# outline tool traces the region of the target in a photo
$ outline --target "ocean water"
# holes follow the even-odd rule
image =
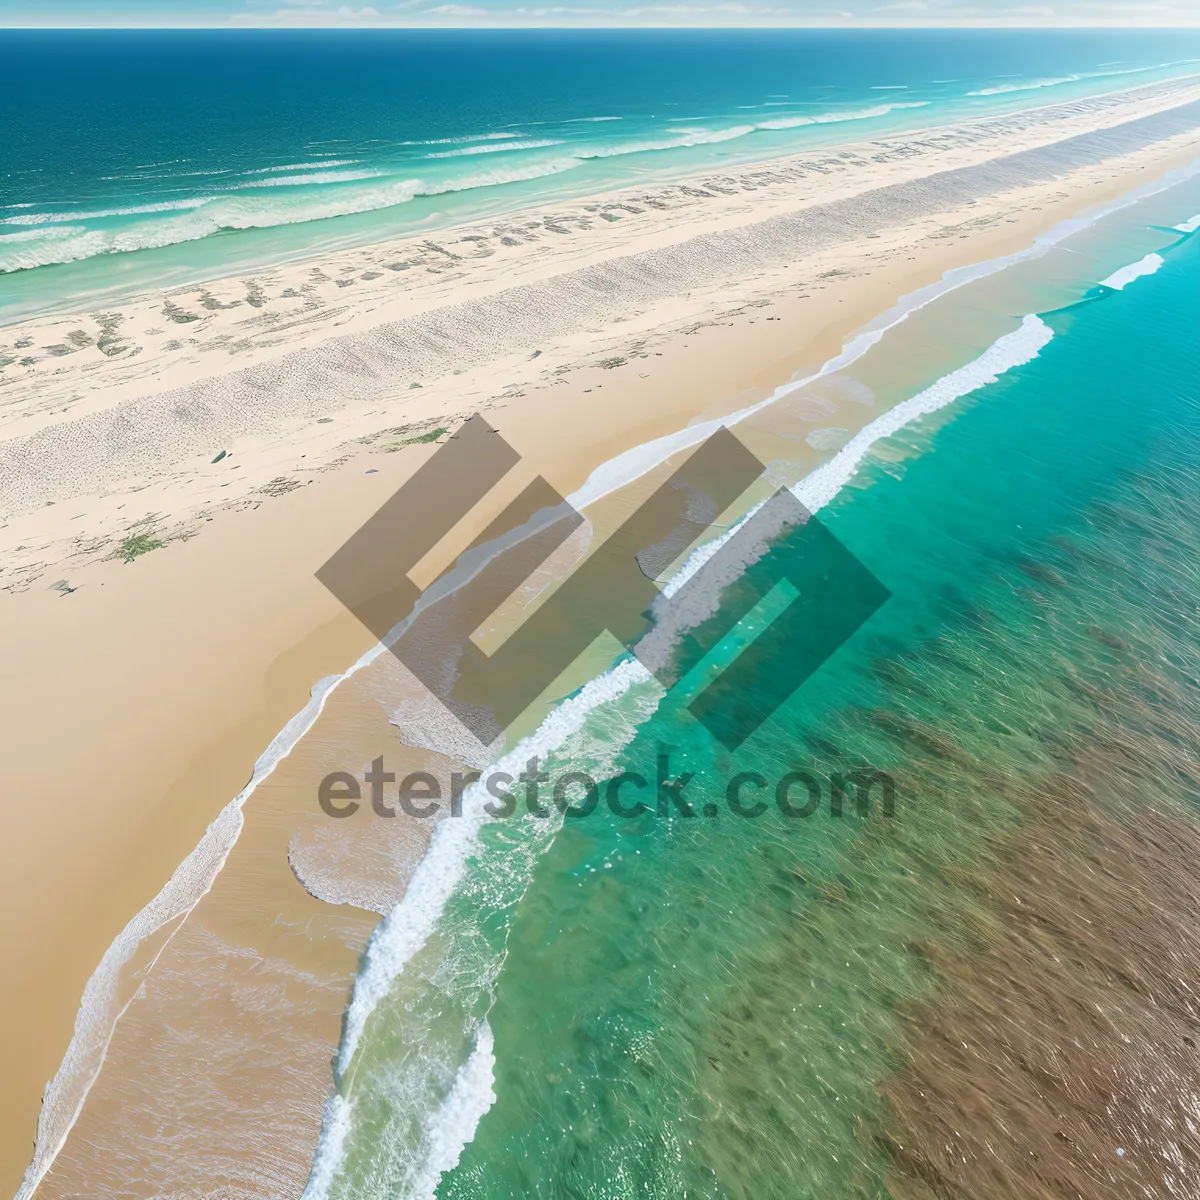
[[[1200,655],[1197,651],[1200,388],[1200,189],[1192,178],[1077,232],[1040,259],[1019,261],[913,313],[839,375],[839,388],[884,410],[793,490],[892,594],[875,616],[735,752],[722,748],[686,708],[705,683],[755,640],[776,613],[767,600],[668,695],[636,663],[622,660],[570,698],[500,765],[515,775],[535,752],[551,776],[577,770],[603,781],[629,770],[653,782],[663,755],[690,803],[619,820],[602,803],[589,817],[484,821],[470,792],[464,821],[444,821],[404,900],[373,936],[354,988],[308,1197],[1129,1195],[1184,1196],[1200,1165],[1195,1123],[1198,956],[1191,933],[1200,905],[1192,868],[1200,845]],[[831,780],[871,769],[887,773],[895,788],[890,815],[878,786],[864,814],[848,790],[837,812]],[[819,793],[808,816],[784,815],[772,785],[789,771],[811,772]],[[787,435],[784,402],[737,428],[758,452]],[[728,781],[750,773],[742,803],[766,802],[754,817],[730,811]],[[785,538],[769,552],[782,563],[802,549]]]
[[[528,205],[930,125],[1005,112],[1200,72],[1200,35],[1185,32],[821,31],[759,31],[238,31],[3,31],[0,46],[7,67],[0,85],[0,319],[227,273],[336,246],[431,229]]]
[[[744,418],[737,432],[891,591],[887,605],[735,754],[722,750],[687,712],[686,701],[770,621],[769,600],[671,696],[626,660],[575,693],[511,757],[514,775],[535,752],[553,772],[654,775],[662,754],[700,815],[526,819],[486,824],[473,794],[464,820],[444,822],[405,899],[375,934],[355,982],[307,1196],[672,1196],[1183,1195],[1200,1170],[1194,1130],[1198,898],[1187,867],[1196,857],[1196,425],[1200,191],[1187,180],[1095,224],[1078,223],[1021,257],[964,274],[953,296],[888,314],[818,378]],[[1181,34],[772,34],[750,34],[9,34],[1,87],[0,318],[514,209],[526,203],[1190,73],[1200,49]],[[183,874],[214,878],[241,828],[241,804],[317,718],[336,680],[328,680],[272,747]],[[773,804],[753,819],[730,813],[724,787],[739,772],[773,780],[796,768],[813,772],[823,792],[811,816],[788,819]],[[890,773],[896,812],[859,817],[849,794],[833,816],[830,779],[868,766]],[[90,1000],[116,1005],[120,943]],[[75,1116],[68,1086],[43,1166]],[[619,467],[589,482],[591,500],[628,478]]]

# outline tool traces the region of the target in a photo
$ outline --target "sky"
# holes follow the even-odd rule
[[[1200,0],[749,0],[399,0],[152,0],[0,0],[0,27],[36,26],[165,27],[419,27],[558,26],[599,27],[640,26],[866,26],[1200,26]]]

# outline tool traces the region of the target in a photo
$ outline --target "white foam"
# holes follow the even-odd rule
[[[1119,291],[1137,279],[1147,275],[1152,275],[1162,268],[1165,260],[1158,253],[1150,253],[1137,262],[1121,268],[1101,282],[1100,286]]]
[[[511,130],[507,132],[491,132],[486,134],[411,141],[403,141],[396,144],[404,146],[444,145],[486,141],[491,140],[505,140],[520,136],[517,131]]]
[[[7,246],[14,245],[41,240],[50,241],[68,238],[87,232],[86,226],[78,225],[55,225],[49,228],[36,228],[10,233],[0,233],[0,253]]]
[[[441,822],[402,900],[372,935],[347,1010],[336,1067],[339,1089],[347,1078],[369,1017],[410,961],[426,945],[451,895],[462,881],[468,860],[479,848],[479,831],[488,818],[484,808],[490,797],[481,781],[464,794],[462,820]],[[977,359],[879,417],[851,440],[846,447],[792,490],[812,512],[824,506],[847,484],[875,441],[997,379],[1001,374],[1036,357],[1053,334],[1037,316],[1028,316],[1018,330],[1004,336]],[[493,769],[517,776],[530,757],[544,759],[579,729],[592,711],[621,697],[636,684],[651,682],[653,677],[636,659],[625,661],[591,681],[552,712],[537,730],[496,763]],[[438,1119],[448,1122],[430,1140],[435,1149],[421,1169],[422,1186],[408,1195],[431,1196],[444,1170],[451,1169],[494,1100],[490,1039],[485,1050],[490,1063],[486,1075],[475,1054],[460,1072],[451,1096],[460,1092],[464,1108],[443,1105]],[[326,1200],[338,1167],[319,1153],[303,1200]],[[738,526],[696,551],[663,591],[672,595],[735,531]],[[321,1143],[332,1154],[335,1140],[332,1135]],[[345,1131],[336,1139],[339,1159],[345,1140]]]
[[[648,152],[676,149],[716,143],[737,139],[755,131],[755,125],[740,125],[723,129],[683,128],[668,130],[670,137],[611,144],[573,147],[572,154],[581,159],[591,159],[617,157]]]
[[[268,167],[245,171],[243,174],[250,175],[281,173],[292,171],[324,169],[341,166],[348,166],[353,165],[359,160],[351,159],[323,159],[319,161]],[[206,174],[204,173],[187,173],[191,174]]]
[[[85,987],[71,1041],[53,1080],[47,1086],[40,1111],[34,1155],[14,1200],[29,1200],[62,1148],[101,1067],[116,1026],[133,999],[118,1008],[121,973],[142,941],[171,923],[183,920],[212,886],[242,831],[242,806],[313,725],[335,687],[378,655],[378,646],[367,653],[343,675],[327,677],[313,686],[308,704],[288,721],[256,762],[249,783],[220,812],[189,856],[178,866],[163,889],[126,926],[109,947]]]
[[[424,1124],[430,1149],[407,1193],[414,1200],[435,1200],[436,1188],[443,1174],[457,1166],[463,1150],[473,1138],[479,1122],[495,1102],[494,1081],[495,1054],[492,1030],[486,1020],[481,1023],[474,1048],[467,1061],[460,1069],[443,1104]]]
[[[1099,220],[1200,174],[1200,160],[1053,227],[1024,249],[1008,255],[946,272],[940,281],[903,297],[898,304],[864,327],[837,355],[812,374],[779,386],[768,398],[720,419],[698,423],[629,450],[597,467],[569,500],[580,510],[656,468],[674,455],[702,441],[722,425],[733,426],[799,388],[854,363],[890,330],[936,299],[960,287],[1004,270],[1011,265],[1040,258],[1060,243]]]
[[[694,127],[667,130],[675,136],[622,143],[573,148],[572,153],[583,159],[603,158],[713,144],[739,139],[759,131],[776,131],[804,126],[880,118],[895,110],[928,106],[928,101],[873,105],[869,108],[782,117],[717,129]]]
[[[336,1091],[329,1098],[323,1110],[322,1126],[312,1168],[301,1200],[325,1200],[329,1193],[344,1155],[345,1142],[351,1127],[354,1103]]]
[[[85,229],[70,238],[49,234],[40,242],[31,241],[7,254],[4,249],[12,239],[0,239],[0,273],[75,261],[103,254],[158,248],[201,239],[224,229],[268,228],[383,209],[403,204],[418,196],[432,196],[552,176],[578,168],[581,161],[573,156],[435,181],[397,179],[370,186],[340,189],[336,193],[287,196],[286,188],[304,184],[325,184],[359,181],[375,172],[319,173],[315,175],[265,179],[236,185],[226,193],[190,201],[89,214],[74,218],[123,215],[127,213],[163,211],[169,208],[191,209],[181,217],[141,223],[118,229]],[[236,195],[240,191],[266,187],[286,189],[279,199]],[[38,224],[31,220],[9,219],[8,224]]]
[[[1190,233],[1194,232],[1200,228],[1200,213],[1186,221],[1174,227],[1178,231],[1184,233]]]
[[[1088,79],[1114,78],[1127,75],[1163,70],[1176,66],[1189,65],[1198,60],[1186,59],[1148,66],[1112,71],[1085,72],[1062,77],[1034,80],[993,86],[968,92],[968,96],[987,96],[1045,88]]]
[[[466,861],[478,846],[478,833],[487,818],[484,806],[494,801],[480,781],[464,791],[461,819],[441,821],[436,827],[427,852],[414,873],[402,900],[371,935],[346,1013],[343,1036],[336,1063],[338,1081],[345,1079],[369,1016],[413,956],[425,945],[446,903],[463,876]],[[589,682],[580,691],[560,704],[537,729],[497,762],[492,770],[518,776],[530,757],[544,758],[581,727],[590,711],[623,695],[634,685],[653,678],[640,662],[631,659]]]
[[[999,85],[967,92],[969,96],[981,97],[1032,90],[1056,86],[1080,80],[1083,76],[1077,75],[1037,80],[1024,83],[1016,83]]]
[[[790,489],[811,513],[827,506],[849,481],[874,443],[895,433],[918,418],[936,412],[958,399],[995,382],[1005,373],[1036,358],[1053,337],[1053,332],[1037,315],[1026,315],[1018,329],[1001,337],[979,357],[963,367],[941,378],[928,388],[885,412],[857,433],[835,456]]]
[[[370,178],[377,178],[381,174],[378,170],[368,169],[360,169],[352,171],[321,171],[300,175],[273,176],[268,178],[260,178],[236,184],[231,184],[228,190],[242,190],[269,187],[282,187],[305,186],[349,182]]]
[[[773,119],[759,123],[758,128],[765,130],[778,130],[812,124],[838,123],[851,121],[873,119],[885,116],[892,111],[918,108],[928,106],[928,100],[876,105],[865,109],[840,111],[811,115],[801,115]]]
[[[578,168],[581,162],[575,157],[563,157],[519,167],[492,170],[450,180],[440,183],[424,183],[420,185],[417,194],[429,196],[509,183],[527,181],[555,175]]]
[[[120,971],[143,939],[189,912],[212,885],[241,831],[243,804],[314,723],[335,687],[387,651],[378,643],[343,674],[316,683],[308,704],[287,723],[256,763],[250,782],[222,811],[158,896],[133,918],[109,948],[85,988],[70,1046],[44,1097],[33,1158],[15,1200],[29,1200],[65,1142],[100,1067],[123,1008],[114,1012]],[[355,985],[336,1066],[339,1077],[345,1073],[372,1008],[407,962],[428,937],[446,900],[463,874],[466,854],[477,845],[481,804],[489,798],[477,784],[464,794],[464,819],[440,822],[401,902],[375,931]],[[1000,339],[984,355],[872,422],[829,462],[796,485],[793,492],[814,512],[850,479],[871,444],[924,413],[931,412],[1037,355],[1051,333],[1037,317],[1026,317],[1019,330]],[[1024,252],[947,273],[939,284],[917,291],[865,329],[809,380],[853,362],[895,325],[937,296],[1024,259],[1035,257],[1096,220],[1200,173],[1200,162],[1055,227]],[[635,659],[599,676],[562,704],[495,769],[510,761],[519,769],[534,754],[542,757],[580,727],[590,710],[653,678]],[[580,509],[635,478],[699,438],[677,443],[672,439],[691,435],[691,429],[650,444],[658,449],[647,457],[631,451],[600,467],[570,499]],[[351,1105],[336,1093],[327,1106],[305,1200],[323,1200],[338,1170],[352,1118]],[[721,538],[696,551],[667,587],[673,591],[702,564],[695,556],[714,553]],[[733,423],[764,406],[754,405],[722,423]],[[482,1107],[462,1143],[467,1144],[484,1112]],[[808,380],[777,390],[774,399]],[[1200,229],[1200,215],[1187,224]]]
[[[939,379],[927,389],[890,409],[858,432],[839,452],[789,489],[811,513],[828,505],[851,480],[873,445],[882,439],[891,436],[920,417],[930,414],[971,393],[998,380],[1001,375],[1036,358],[1053,337],[1053,331],[1037,315],[1027,315],[1018,329],[1001,337],[977,359]],[[695,550],[682,567],[663,589],[664,596],[670,597],[724,545],[758,509],[760,504],[719,537]]]
[[[1193,65],[1199,61],[1195,57],[1182,60],[1173,60],[1169,62],[1147,66],[1129,68],[1113,71],[1102,70],[1082,73],[1083,78],[1108,78],[1167,69],[1171,67]],[[1100,67],[1118,65],[1114,64],[1100,64]]]
[[[82,212],[41,212],[6,218],[0,223],[8,225],[38,225],[110,218],[114,217],[189,209],[201,206],[208,201],[208,197],[193,198]]]
[[[451,158],[550,147],[564,144],[563,139],[526,139],[508,142],[495,142],[474,146],[468,146],[446,151],[435,152],[425,155],[427,159]]]

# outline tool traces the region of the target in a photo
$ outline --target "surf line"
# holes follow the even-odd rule
[[[377,643],[342,674],[327,677],[315,683],[306,706],[294,715],[257,760],[247,785],[220,811],[195,848],[179,866],[158,895],[139,911],[110,945],[84,989],[71,1040],[60,1066],[44,1092],[33,1157],[14,1200],[29,1200],[61,1150],[102,1067],[116,1026],[132,1001],[116,1006],[120,973],[143,940],[175,921],[177,930],[214,883],[241,833],[243,805],[316,722],[331,692],[386,651],[385,643]],[[1039,258],[1060,242],[1105,217],[1200,174],[1200,160],[1056,225],[1020,252],[947,271],[939,282],[912,292],[853,336],[840,353],[809,376],[780,385],[767,399],[718,420],[700,423],[637,447],[602,464],[569,499],[579,510],[646,474],[678,452],[698,443],[721,426],[736,424],[806,384],[850,365],[880,341],[885,333],[940,296],[1020,262]],[[324,1193],[311,1191],[318,1172],[316,1160],[306,1195],[311,1200]],[[318,1149],[318,1160],[330,1126],[326,1120]],[[840,460],[857,438],[827,465]],[[401,906],[418,879],[415,874]]]
[[[1059,223],[1035,238],[1031,245],[1014,253],[947,271],[939,281],[904,296],[894,306],[867,324],[845,344],[841,352],[810,374],[778,386],[767,398],[726,416],[696,424],[635,447],[596,468],[581,487],[567,499],[579,510],[647,474],[681,451],[700,443],[722,426],[732,427],[795,391],[819,379],[850,366],[868,352],[888,332],[933,301],[972,282],[994,275],[1013,265],[1039,259],[1064,240],[1104,218],[1200,174],[1200,159],[1187,166]]]
[[[337,1087],[326,1106],[324,1126],[303,1200],[329,1200],[343,1162],[353,1119],[352,1078],[355,1055],[372,1013],[413,957],[428,943],[448,900],[463,879],[469,858],[481,850],[479,832],[487,821],[485,806],[491,797],[479,782],[465,790],[462,821],[440,823],[402,899],[371,935],[346,1013],[342,1042],[336,1062]],[[982,355],[877,417],[832,458],[791,489],[811,512],[827,506],[855,475],[876,443],[912,423],[997,380],[1009,371],[1034,360],[1055,335],[1037,315],[1028,315],[1016,330],[1002,336]],[[462,1108],[445,1115],[450,1127],[431,1138],[440,1170],[421,1163],[415,1172],[422,1188],[409,1196],[431,1196],[442,1174],[453,1168],[494,1100],[492,1033],[485,1018],[478,1031],[475,1049],[457,1077],[452,1093],[460,1097]],[[534,734],[524,739],[498,762],[498,769],[517,768],[534,753],[542,758],[561,746],[594,710],[625,695],[635,685],[652,683],[653,677],[637,659],[629,659],[595,678],[551,713]],[[729,530],[693,553],[664,590],[669,595],[706,562],[757,510],[758,505]]]
[[[346,1014],[343,1037],[336,1063],[336,1087],[326,1106],[321,1137],[303,1200],[329,1200],[341,1169],[353,1123],[352,1070],[355,1053],[373,1011],[410,960],[426,945],[448,900],[464,876],[469,857],[480,850],[479,831],[485,823],[488,794],[476,783],[462,797],[465,821],[454,827],[441,822],[404,896],[371,936]],[[830,504],[861,468],[875,443],[970,394],[998,381],[1001,376],[1036,359],[1055,336],[1052,329],[1037,314],[1028,314],[1017,329],[998,338],[982,355],[887,411],[859,431],[844,448],[790,489],[812,513]],[[475,1048],[457,1074],[450,1094],[459,1104],[445,1104],[430,1120],[443,1117],[446,1125],[433,1132],[427,1161],[416,1166],[417,1185],[409,1197],[432,1197],[442,1175],[453,1168],[495,1100],[493,1034],[485,1016],[475,1034]],[[537,731],[501,759],[500,769],[509,761],[519,766],[532,752],[544,756],[560,746],[594,709],[618,699],[636,685],[653,679],[637,660],[626,660],[593,680],[549,715]],[[720,536],[696,549],[663,589],[670,596],[726,543],[761,505],[757,505]],[[1121,286],[1157,271],[1163,264],[1162,256],[1152,255],[1109,276]]]

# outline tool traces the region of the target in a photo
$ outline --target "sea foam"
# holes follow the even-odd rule
[[[1184,59],[1149,66],[1109,71],[1083,72],[1066,76],[1033,80],[996,85],[968,92],[969,96],[982,97],[1040,89],[1085,80],[1111,78],[1168,69],[1172,67],[1194,64],[1196,59]]]
[[[803,126],[845,122],[880,118],[893,111],[925,107],[929,105],[929,100],[876,105],[869,108],[819,114],[775,118],[758,123],[756,128],[763,130],[782,130]]]
[[[463,880],[469,858],[480,850],[479,832],[488,819],[484,806],[493,798],[479,782],[464,793],[462,820],[440,822],[403,898],[371,937],[346,1014],[335,1074],[339,1093],[326,1107],[326,1124],[303,1200],[327,1200],[337,1179],[352,1123],[348,1115],[349,1099],[340,1097],[371,1014],[415,955],[425,946],[455,889]],[[861,431],[835,456],[792,489],[811,512],[825,506],[850,481],[875,443],[911,423],[996,380],[1007,371],[1031,361],[1052,338],[1052,331],[1036,316],[1026,316],[1019,329],[998,339],[983,355],[882,415]],[[494,1100],[490,1031],[484,1022],[474,1052],[459,1071],[449,1096],[428,1126],[429,1151],[406,1195],[412,1198],[432,1197],[443,1172],[452,1168]],[[653,677],[637,659],[628,659],[594,679],[556,708],[533,733],[502,758],[491,769],[517,776],[531,756],[543,760],[562,746],[597,707],[617,701],[636,685],[652,683]],[[714,554],[752,514],[748,514],[739,525],[695,551],[663,591],[670,596]]]
[[[372,1011],[434,929],[447,901],[464,874],[467,858],[477,847],[487,794],[478,783],[464,796],[464,810],[476,819],[441,824],[403,899],[375,933],[356,983],[337,1060],[338,1081],[344,1080]],[[1038,315],[1028,314],[1017,329],[998,338],[982,355],[884,413],[854,435],[839,452],[792,487],[792,492],[811,513],[825,508],[852,480],[877,442],[993,383],[1011,371],[1036,359],[1055,336]],[[693,427],[658,443],[648,456],[630,452],[615,472],[598,471],[569,499],[578,508],[592,502],[671,454],[708,436],[708,425],[733,424],[814,378],[844,368],[878,342],[884,332],[937,296],[968,281],[962,278],[922,292],[896,310],[878,328],[864,332],[814,375],[778,390],[770,399],[718,421]],[[614,701],[650,675],[637,660],[627,660],[595,679],[555,710],[534,733],[494,766],[515,775],[533,753],[542,759],[562,745],[597,706]],[[418,1175],[422,1187],[408,1191],[409,1197],[432,1197],[444,1170],[452,1168],[494,1099],[492,1074],[481,1070],[473,1054],[458,1074],[453,1091],[463,1108],[440,1110],[448,1124],[431,1144],[456,1148],[444,1158],[451,1165],[435,1172],[433,1150]],[[341,1157],[351,1126],[343,1107],[332,1102],[326,1114],[334,1121],[322,1142],[303,1200],[326,1200],[340,1167],[330,1158]],[[1014,262],[1042,253],[1084,225],[1161,189],[1152,184],[1085,217],[1065,222],[1023,253],[966,269],[977,279]],[[673,595],[751,518],[757,507],[719,537],[696,549],[664,587],[664,596]],[[1114,274],[1121,286],[1159,269],[1162,256],[1152,255]],[[673,446],[664,456],[663,441]]]
[[[180,210],[180,216],[115,228],[93,229],[72,224],[73,237],[48,233],[42,240],[24,239],[18,244],[14,236],[0,234],[0,273],[81,260],[101,254],[160,248],[202,239],[222,230],[268,228],[380,210],[404,204],[419,196],[441,195],[552,176],[580,167],[580,158],[562,157],[534,163],[473,173],[441,180],[382,177],[376,185],[352,187],[369,176],[379,178],[378,172],[327,172],[309,176],[273,177],[233,185],[223,192],[190,200],[81,214],[73,220]],[[32,214],[8,219],[0,225],[46,226],[67,219],[66,214]],[[236,193],[270,187],[285,192],[277,199]],[[322,189],[289,196],[287,190],[304,186]]]
[[[1079,81],[1084,76],[1078,75],[1044,79],[1021,83],[1003,84],[975,90],[968,92],[968,96],[982,97],[1033,90]]]
[[[678,149],[737,140],[761,131],[779,131],[806,126],[876,119],[896,110],[926,107],[930,101],[914,101],[905,103],[879,104],[868,108],[786,116],[721,128],[693,127],[667,130],[674,136],[606,145],[584,146],[572,149],[573,154],[586,159],[618,157],[633,154]]]
[[[1160,254],[1150,253],[1140,260],[1121,268],[1102,281],[1099,286],[1118,291],[1123,290],[1127,285],[1144,276],[1154,274],[1163,267],[1165,261]]]
[[[288,721],[256,762],[249,782],[219,813],[195,848],[177,868],[159,894],[131,920],[111,944],[86,985],[74,1027],[73,1036],[60,1067],[44,1093],[33,1157],[14,1200],[29,1200],[62,1147],[101,1068],[117,1024],[132,999],[119,1006],[121,974],[142,941],[171,923],[183,920],[210,889],[239,837],[243,822],[242,809],[247,799],[289,753],[315,722],[335,686],[377,655],[374,649],[360,659],[345,675],[326,677],[313,686],[308,704]]]
[[[499,153],[550,147],[564,144],[563,139],[525,139],[516,141],[493,142],[472,146],[461,147],[453,150],[433,152],[426,155],[426,159],[437,159],[472,156],[493,153]]]
[[[193,852],[182,862],[160,894],[131,920],[107,951],[85,988],[70,1046],[44,1097],[34,1155],[16,1200],[28,1200],[61,1149],[99,1069],[122,1009],[116,1009],[120,974],[141,941],[174,920],[184,918],[211,886],[240,834],[242,805],[314,723],[333,689],[385,651],[378,644],[344,673],[315,684],[309,703],[287,723],[258,760],[248,785],[221,811]],[[353,1023],[349,1013],[337,1063],[339,1075],[352,1057],[372,1007],[434,925],[441,908],[462,873],[462,855],[473,843],[478,828],[468,821],[442,822],[400,905],[388,919],[393,926],[355,983]],[[1039,318],[1027,317],[1019,330],[1000,339],[983,356],[880,417],[857,435],[830,461],[796,485],[795,494],[812,510],[819,508],[849,480],[873,442],[1036,355],[1049,339],[1049,330]],[[1057,226],[1024,252],[946,274],[942,282],[913,294],[850,342],[841,354],[810,379],[849,364],[877,342],[884,332],[939,295],[1025,258],[1034,257],[1098,219],[1198,173],[1195,167],[1138,189],[1101,208]],[[588,684],[578,695],[563,703],[513,755],[553,749],[581,724],[592,707],[618,697],[648,675],[635,660],[623,664]],[[652,444],[649,455],[633,451],[600,467],[570,499],[579,509],[646,472],[675,452],[700,440],[690,429]],[[336,1091],[327,1105],[320,1140],[305,1196],[310,1200],[324,1198],[336,1176],[352,1120],[351,1105]],[[703,563],[695,555],[716,552],[716,543],[694,553],[668,587],[676,588]],[[422,927],[407,935],[396,929],[396,914],[406,903]],[[481,1084],[471,1106],[480,1118],[487,1109]],[[730,425],[763,407],[757,404],[720,422]],[[1200,229],[1200,215],[1177,227],[1182,233]],[[772,400],[808,381],[803,380],[780,389]]]
[[[369,941],[345,1017],[343,1035],[336,1062],[338,1083],[346,1077],[369,1016],[411,958],[424,946],[453,891],[461,880],[468,857],[478,848],[478,832],[488,818],[484,806],[495,800],[480,781],[464,791],[462,819],[440,821],[401,901],[377,928]],[[588,715],[597,707],[623,696],[634,684],[649,682],[652,677],[639,661],[629,660],[590,681],[575,695],[562,702],[537,729],[496,762],[490,770],[518,776],[531,757],[545,758],[581,728]]]
[[[593,503],[651,471],[675,454],[701,442],[722,424],[733,425],[766,408],[784,396],[827,375],[851,365],[880,340],[884,334],[933,301],[969,283],[997,273],[1014,264],[1036,260],[1073,235],[1100,220],[1200,174],[1200,161],[1062,222],[1036,238],[1031,245],[1012,254],[945,272],[941,280],[904,297],[898,304],[868,324],[844,346],[842,352],[813,373],[781,385],[767,398],[721,419],[698,423],[638,446],[598,466],[570,499],[578,509]]]
[[[352,171],[320,171],[299,175],[274,175],[230,185],[230,190],[241,190],[271,187],[286,187],[307,186],[351,182],[380,176],[383,172],[373,169],[360,169]]]

